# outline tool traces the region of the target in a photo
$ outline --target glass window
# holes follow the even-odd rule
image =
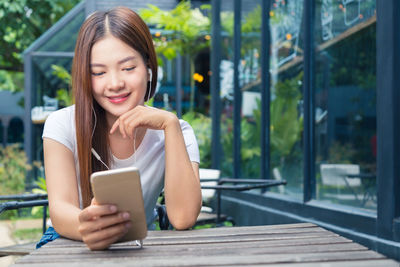
[[[7,143],[22,143],[23,141],[23,137],[24,127],[23,122],[21,118],[20,118],[15,117],[11,119],[8,126],[8,138]]]
[[[261,64],[260,60],[261,48],[261,9],[260,2],[256,0],[242,2],[241,48],[241,52],[239,66],[239,86],[242,93],[241,146],[241,167],[242,177],[253,178],[260,178],[261,156]]]
[[[302,199],[303,195],[303,151],[302,142],[303,124],[302,103],[303,57],[303,38],[302,34],[303,0],[276,0],[271,2],[270,17],[270,33],[271,39],[270,60],[270,154],[271,178],[279,180],[283,179],[287,181],[287,185],[274,188],[272,190],[295,198]]]
[[[316,198],[327,202],[359,207],[370,210],[376,210],[376,21],[376,0],[341,0],[318,0],[316,6],[315,33],[316,65],[315,108],[316,187]]]
[[[225,176],[232,177],[233,173],[233,106],[234,90],[233,79],[234,75],[233,58],[233,42],[234,20],[234,0],[228,0],[226,1],[222,1],[221,6],[221,12],[220,16],[221,20],[221,52],[220,75],[220,90],[221,112],[221,128],[220,132],[221,138],[220,140],[222,148],[221,163],[221,176]]]
[[[3,119],[4,121],[3,117],[0,121],[0,145],[3,145],[7,142],[3,139],[5,138],[4,135],[4,127],[6,126],[3,126]]]
[[[86,12],[82,11],[71,20],[67,23],[56,33],[43,45],[39,49],[39,51],[44,51],[73,52],[75,47],[75,43],[78,35],[79,30],[85,18],[85,13]]]
[[[43,105],[43,96],[46,95],[50,97],[55,97],[58,89],[68,89],[71,87],[61,79],[55,75],[53,70],[52,65],[60,66],[64,68],[70,73],[72,62],[72,58],[65,58],[43,57],[33,57],[34,69],[33,67],[35,77],[33,86],[36,97],[35,96],[36,101],[32,105]]]

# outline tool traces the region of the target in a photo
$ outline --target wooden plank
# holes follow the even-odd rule
[[[149,231],[147,239],[151,239],[155,237],[167,239],[172,237],[179,238],[190,238],[199,236],[203,237],[222,236],[253,235],[264,234],[281,234],[304,233],[319,233],[323,234],[332,232],[316,226],[311,227],[297,228],[278,228],[264,227],[258,226],[253,228],[245,227],[225,227],[219,228],[203,229],[184,231]]]
[[[144,243],[144,248],[140,249],[127,242],[114,244],[110,250],[100,251],[90,251],[83,243],[62,238],[56,240],[18,260],[16,266],[33,266],[37,265],[44,266],[95,266],[99,265],[120,266],[214,266],[227,265],[231,266],[256,265],[270,265],[323,266],[347,266],[369,266],[361,264],[367,262],[374,262],[376,266],[384,266],[380,263],[389,264],[385,266],[398,266],[396,262],[386,259],[383,255],[379,254],[336,234],[311,224],[291,225],[217,228],[186,231],[166,231],[150,232]]]
[[[188,257],[184,255],[177,255],[171,254],[167,257],[141,257],[139,252],[136,257],[124,257],[118,258],[114,257],[100,257],[101,253],[91,253],[92,257],[87,259],[77,258],[71,258],[57,259],[57,261],[52,257],[38,257],[26,256],[19,261],[18,264],[36,264],[34,263],[51,264],[58,263],[70,266],[74,266],[78,264],[81,266],[109,265],[128,266],[215,266],[228,265],[237,266],[261,264],[295,263],[301,262],[303,263],[314,262],[348,261],[378,259],[383,259],[383,256],[371,251],[359,251],[355,252],[336,252],[318,253],[290,254],[246,255],[222,255],[212,256],[208,255],[204,256]]]
[[[205,237],[201,236],[192,237],[164,238],[144,239],[144,247],[158,245],[172,245],[177,244],[181,245],[198,244],[208,244],[237,243],[273,240],[285,242],[290,242],[290,240],[302,240],[320,238],[331,238],[338,237],[338,235],[332,233],[328,233],[323,235],[320,233],[294,233],[285,235],[279,234],[273,234],[243,235],[239,235],[235,236],[231,235],[227,236],[209,236]],[[65,239],[58,239],[49,244],[45,245],[42,249],[49,247],[52,249],[59,247],[66,248],[78,246],[85,247],[85,245],[81,242],[72,241],[68,243]],[[130,246],[128,242],[114,244],[113,246]]]
[[[140,257],[156,257],[183,254],[187,256],[212,255],[240,255],[244,253],[245,255],[262,254],[273,254],[279,253],[283,254],[305,252],[311,252],[315,253],[319,252],[336,251],[353,251],[367,250],[363,246],[353,243],[341,237],[336,237],[335,240],[327,238],[321,242],[316,242],[312,239],[302,243],[292,244],[291,245],[282,243],[278,246],[269,242],[246,242],[231,244],[233,243],[211,244],[197,244],[189,246],[187,245],[176,245],[145,247],[143,250],[139,251],[133,247],[116,247],[111,251],[92,252],[83,246],[71,247],[68,248],[62,247],[47,249],[40,249],[31,254],[41,257],[51,258],[54,262],[65,259],[71,260],[75,258],[82,259],[94,257],[108,258],[112,256],[113,258],[128,257],[135,255],[140,255]],[[338,242],[336,245],[332,242]]]
[[[254,248],[263,248],[267,250],[272,247],[274,249],[281,248],[288,252],[288,247],[292,247],[293,251],[297,251],[296,246],[321,246],[320,248],[316,248],[315,250],[324,251],[341,249],[363,250],[367,249],[347,239],[340,237],[335,237],[333,238],[317,238],[293,240],[272,240],[266,241],[248,242],[224,244],[196,244],[192,245],[182,244],[177,244],[173,246],[170,243],[168,246],[164,245],[160,245],[155,248],[145,246],[145,249],[149,251],[156,251],[156,257],[157,255],[157,251],[164,250],[171,250],[167,253],[172,253],[172,250],[176,250],[189,249],[198,251],[206,249],[213,250],[217,250],[229,246],[229,251],[240,250],[248,250]],[[35,252],[35,255],[43,254],[45,255],[60,254],[58,255],[66,254],[70,255],[74,254],[91,253],[85,246],[77,246],[75,247],[52,247],[48,249],[41,249]],[[135,249],[132,247],[130,248],[126,246],[114,245],[111,249],[116,250],[125,250],[128,254],[129,250]],[[341,246],[336,248],[331,247],[333,245]],[[255,253],[253,250],[253,253],[249,252],[249,254]],[[327,246],[329,248],[323,248]],[[268,253],[271,253],[270,249]],[[350,247],[347,245],[350,244]]]
[[[52,250],[45,253],[35,253],[35,257],[47,257],[55,262],[69,260],[86,260],[94,257],[99,258],[118,258],[135,257],[140,256],[141,258],[166,257],[170,255],[179,255],[189,257],[187,258],[202,256],[218,256],[222,255],[229,256],[241,255],[246,256],[261,254],[263,255],[272,254],[288,254],[317,253],[336,252],[365,251],[368,249],[355,243],[339,244],[333,244],[300,246],[296,245],[292,246],[266,246],[261,242],[255,242],[233,247],[229,246],[183,246],[179,245],[169,246],[161,246],[145,248],[140,251],[136,248],[117,248],[107,251],[96,252],[94,253],[86,249],[79,248],[66,250],[61,248]]]
[[[284,238],[258,237],[254,237],[251,239],[241,239],[240,241],[234,240],[234,242],[231,242],[230,246],[239,246],[244,243],[251,242],[266,242],[274,246],[300,245],[321,244],[348,243],[352,242],[351,240],[338,236],[323,236],[325,237],[317,236],[311,236],[298,236],[298,238],[294,238],[292,237],[288,238]],[[200,245],[206,244],[207,246],[214,245],[221,246],[221,244],[216,242],[202,242],[204,243],[196,242],[198,243],[190,242],[192,243],[186,242],[173,241],[150,241],[145,243],[144,246],[172,245],[178,244],[179,245],[185,245],[185,246],[193,244]],[[112,246],[116,247],[122,246],[124,245],[116,244]],[[220,243],[225,243],[224,241]]]
[[[233,242],[239,242],[259,240],[274,240],[281,239],[283,240],[305,238],[328,237],[339,236],[336,234],[318,227],[295,228],[279,229],[281,228],[270,229],[270,227],[257,227],[253,228],[255,229],[244,227],[231,227],[221,228],[205,229],[186,231],[149,231],[148,237],[144,241],[144,245],[173,244],[179,244],[183,243],[187,244],[196,243],[210,243]],[[85,246],[80,242],[63,239],[58,239],[52,242],[51,247],[55,247],[60,246],[65,247],[80,245]],[[124,245],[124,243],[116,244],[117,245]]]
[[[398,267],[399,265],[400,264],[392,260],[384,259],[379,259],[379,260],[357,261],[337,261],[333,262],[313,263],[300,263],[282,264],[277,265],[280,267],[344,267],[342,266],[351,267]]]
[[[5,247],[0,248],[0,257],[5,256],[14,255],[21,256],[26,255],[30,253],[35,250],[36,243],[34,242],[32,243],[31,243],[16,245]]]
[[[226,227],[181,231],[149,231],[147,237],[144,242],[148,242],[156,240],[171,240],[172,238],[179,239],[195,239],[198,237],[208,238],[209,237],[222,237],[244,235],[278,234],[308,233],[321,234],[329,233],[332,235],[338,235],[312,224],[308,223],[295,225],[291,224],[263,226],[243,227]],[[74,245],[69,239],[58,239],[51,243],[54,246]]]
[[[322,262],[312,263],[288,263],[278,264],[274,263],[272,264],[268,264],[264,263],[259,265],[254,264],[245,266],[268,266],[291,267],[344,267],[342,266],[351,267],[397,267],[400,265],[396,262],[391,260],[385,259],[381,259],[379,260],[353,261]],[[54,263],[48,263],[46,264],[29,264],[30,267],[53,266],[57,267],[58,266],[65,266],[65,265]],[[142,263],[119,263],[118,267],[131,266],[146,266],[144,265],[139,265]],[[78,263],[72,263],[67,266],[83,266]],[[18,267],[27,266],[26,264],[17,264],[12,266]],[[109,266],[113,265],[103,263],[102,266]],[[163,265],[146,265],[149,266],[166,266],[165,264]],[[96,266],[93,264],[91,265],[85,265],[88,266]],[[209,266],[215,266],[214,264]],[[234,266],[233,264],[229,266]]]

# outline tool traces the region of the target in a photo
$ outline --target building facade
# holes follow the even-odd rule
[[[223,192],[222,209],[234,215],[239,224],[246,225],[298,222],[312,222],[337,232],[394,258],[400,259],[399,227],[400,203],[399,184],[400,180],[399,107],[399,83],[398,66],[400,62],[398,50],[400,44],[398,31],[400,4],[396,1],[357,0],[353,1],[317,0],[235,0],[227,1],[213,0],[212,31],[211,81],[213,128],[212,162],[214,168],[221,169],[224,176],[247,178],[284,179],[288,185],[267,191],[237,192]]]

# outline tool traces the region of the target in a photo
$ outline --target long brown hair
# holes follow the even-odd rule
[[[98,11],[89,16],[82,25],[76,42],[75,51],[72,68],[72,87],[74,91],[75,105],[75,114],[76,132],[79,166],[79,173],[83,207],[87,207],[90,203],[91,199],[93,195],[91,191],[89,178],[92,172],[106,169],[103,165],[91,155],[91,148],[93,147],[107,165],[110,166],[111,157],[109,148],[108,131],[104,109],[93,99],[92,90],[90,64],[91,49],[95,43],[109,34],[119,39],[127,44],[140,53],[145,63],[152,71],[151,89],[149,83],[144,99],[147,99],[149,94],[153,97],[155,90],[157,78],[157,59],[150,32],[147,26],[138,14],[128,8],[122,7],[117,7],[105,12]]]

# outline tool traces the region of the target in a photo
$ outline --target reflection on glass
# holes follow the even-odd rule
[[[261,7],[258,1],[246,1],[246,9],[242,11],[241,44],[241,51],[239,67],[239,86],[242,92],[241,129],[241,168],[242,176],[248,178],[260,178],[261,156],[261,106],[260,102],[261,96],[260,90],[261,80],[261,64],[260,60],[261,46]]]
[[[276,0],[272,2],[270,14],[271,47],[270,60],[271,87],[270,114],[270,156],[271,178],[279,180],[283,179],[287,180],[287,185],[272,189],[274,191],[300,199],[302,198],[303,171],[303,158],[302,139],[303,125],[302,102],[302,90],[303,68],[302,61],[303,57],[302,38],[303,1],[299,0],[293,1]]]
[[[376,29],[375,0],[344,0],[340,1],[326,0],[319,0],[316,7],[316,31],[315,42],[316,51],[315,124],[316,168],[317,199],[328,202],[359,207],[370,210],[376,210],[376,46]]]
[[[85,12],[81,11],[71,20],[67,23],[47,41],[37,50],[42,51],[52,51],[73,52],[74,50],[75,44],[79,30],[85,18]]]
[[[298,1],[276,0],[273,1],[270,13],[270,28],[272,44],[271,51],[271,68],[275,69],[285,63],[290,61],[296,57],[299,51],[299,45],[300,27],[302,18],[303,6],[303,1]]]
[[[221,136],[220,140],[222,147],[222,153],[220,161],[221,163],[221,176],[225,176],[232,177],[233,173],[233,103],[234,89],[233,82],[234,84],[233,51],[233,42],[234,20],[234,12],[233,14],[234,7],[233,0],[228,0],[222,2],[220,18],[221,16],[221,25],[222,29],[221,36],[222,40],[221,49],[220,78],[220,90],[221,112]]]

